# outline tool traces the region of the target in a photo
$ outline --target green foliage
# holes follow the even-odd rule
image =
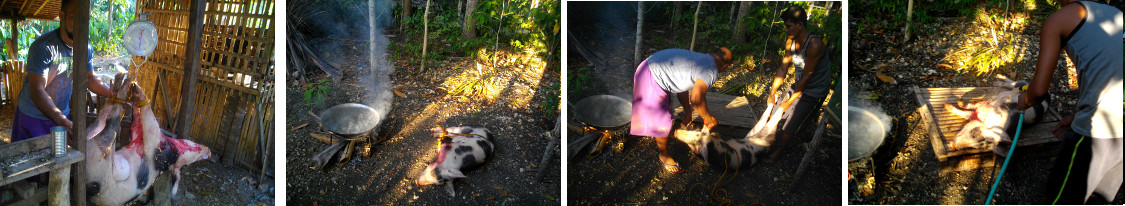
[[[444,60],[448,55],[459,56],[476,56],[479,48],[498,49],[493,46],[502,46],[511,47],[521,50],[529,49],[543,55],[547,54],[551,43],[559,41],[557,35],[561,12],[557,0],[538,1],[536,5],[533,0],[481,0],[471,15],[475,22],[475,28],[477,32],[477,38],[471,39],[462,38],[463,20],[456,9],[456,2],[445,6],[443,10],[437,10],[435,5],[431,5],[431,12],[428,23],[429,29],[429,39],[426,58],[432,60]],[[405,35],[413,37],[422,37],[425,24],[422,14],[425,9],[416,9],[409,18],[402,19]],[[409,54],[420,55],[422,41],[410,41],[402,48]]]
[[[306,86],[306,90],[303,94],[304,98],[307,102],[307,105],[319,107],[323,107],[324,106],[327,93],[328,93],[332,86],[328,85],[329,79],[322,79],[317,82],[313,83]]]
[[[560,90],[561,82],[553,82],[550,86],[544,89],[538,90],[540,96],[544,97],[544,100],[539,102],[539,107],[541,111],[548,115],[548,119],[552,119],[558,115],[561,96],[560,97],[561,92]]]
[[[567,78],[568,84],[567,89],[570,97],[582,97],[584,92],[582,87],[590,81],[590,76],[588,73],[592,70],[589,68],[583,67],[571,72],[569,72]]]

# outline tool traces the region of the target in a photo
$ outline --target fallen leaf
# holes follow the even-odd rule
[[[496,198],[495,196],[490,196],[485,199],[487,200],[492,200]]]
[[[505,187],[498,186],[494,186],[494,189],[499,190],[503,190],[504,188]]]
[[[396,171],[392,171],[394,170],[390,171],[389,170],[388,174],[392,174],[396,173]]]
[[[508,193],[505,191],[506,192],[501,192],[503,193],[499,196],[504,197],[513,197],[515,196]]]
[[[546,195],[546,196],[548,199],[553,201],[554,200],[556,199],[554,197],[550,195]]]
[[[531,167],[536,168],[537,166],[537,165],[533,163],[529,163],[531,164]]]
[[[745,195],[750,198],[756,198],[756,195],[750,193],[746,193]]]
[[[943,64],[938,64],[939,67],[942,67],[948,69],[953,69],[953,66],[952,66],[948,64],[942,63]]]
[[[397,90],[395,90],[393,91],[395,95],[401,98],[406,98],[406,95],[403,93]]]
[[[892,84],[896,84],[897,83],[894,78],[891,77],[882,73],[877,73],[876,75],[881,81]]]

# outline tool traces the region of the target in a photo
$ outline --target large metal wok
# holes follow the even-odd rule
[[[618,142],[614,146],[615,152],[619,153],[623,151],[624,143],[624,138],[615,138],[615,136],[621,136],[624,132],[623,128],[631,121],[631,102],[623,98],[610,95],[595,95],[583,99],[573,105],[571,109],[572,113],[583,127],[582,129],[584,136],[569,144],[568,151],[570,152],[569,156],[572,157],[588,144],[596,140],[594,147],[590,152],[591,157],[595,156],[601,152],[610,141],[616,140]]]
[[[849,130],[848,134],[849,138],[848,158],[849,162],[849,183],[856,187],[849,187],[857,198],[862,198],[874,194],[875,184],[874,173],[875,167],[872,156],[882,144],[886,136],[886,126],[875,113],[861,108],[848,106],[848,114],[850,119],[848,124]]]
[[[323,111],[316,117],[321,125],[324,129],[341,136],[350,138],[363,137],[371,131],[382,121],[382,117],[378,116],[376,110],[366,105],[354,103],[346,103],[331,107]]]

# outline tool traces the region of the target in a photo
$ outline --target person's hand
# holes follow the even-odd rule
[[[56,123],[56,125],[65,127],[67,130],[71,130],[73,127],[73,122],[65,117],[64,117],[59,121],[61,122]]]
[[[776,101],[776,97],[774,93],[773,92],[769,92],[771,93],[767,96],[767,105],[774,105]]]
[[[1074,118],[1074,115],[1070,115],[1066,117],[1065,117],[1059,121],[1059,122],[1053,130],[1052,133],[1054,137],[1058,139],[1062,139],[1066,133],[1066,132],[1070,130],[1070,125],[1071,125]]]
[[[684,110],[680,115],[681,124],[688,125],[690,125],[691,124],[693,119],[692,117],[693,115],[691,110]]]
[[[708,131],[709,131],[718,125],[717,120],[712,116],[705,116],[707,117],[703,117],[705,130]]]
[[[1021,92],[1020,95],[1017,96],[1017,107],[1016,105],[1017,111],[1021,111],[1025,110],[1029,107],[1028,102],[1024,101],[1026,100],[1026,92]]]

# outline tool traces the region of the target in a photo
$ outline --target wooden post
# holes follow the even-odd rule
[[[733,31],[732,36],[734,43],[746,43],[746,35],[744,34],[747,28],[747,26],[744,21],[745,18],[749,13],[753,2],[743,1],[739,7],[737,14]]]
[[[63,205],[67,206],[72,204],[68,201],[71,198],[69,197],[71,184],[69,182],[71,178],[71,165],[68,165],[61,168],[53,170],[49,172],[48,195],[48,205]]]
[[[10,36],[12,40],[13,45],[6,47],[9,48],[8,54],[10,59],[16,59],[16,55],[18,52],[16,50],[18,46],[18,38],[16,38],[19,34],[19,30],[17,26],[17,19],[11,19],[9,20],[10,26],[10,30],[11,34]],[[10,97],[8,98],[12,98],[14,97]]]
[[[197,78],[200,68],[200,55],[202,44],[201,40],[202,34],[205,0],[191,0],[190,5],[190,9],[188,35],[187,47],[185,51],[187,59],[183,68],[185,69],[180,94],[182,96],[180,110],[177,115],[178,117],[174,129],[180,138],[186,138],[189,136],[192,114],[194,109],[195,89]]]
[[[637,21],[636,25],[635,46],[635,50],[633,58],[633,65],[638,65],[642,59],[641,54],[642,38],[643,40],[642,30],[644,19],[643,1],[639,1],[641,2],[637,2]]]
[[[75,5],[73,20],[74,35],[72,66],[72,92],[79,93],[79,95],[72,95],[70,102],[70,108],[74,109],[70,115],[73,123],[69,136],[74,148],[86,155],[86,114],[85,110],[87,102],[87,77],[90,69],[88,63],[91,58],[89,54],[89,24],[90,16],[81,14],[89,14],[90,6],[89,0],[78,0],[71,3]],[[87,171],[85,160],[82,160],[73,165],[72,171],[71,196],[72,205],[86,205],[86,193]]]

